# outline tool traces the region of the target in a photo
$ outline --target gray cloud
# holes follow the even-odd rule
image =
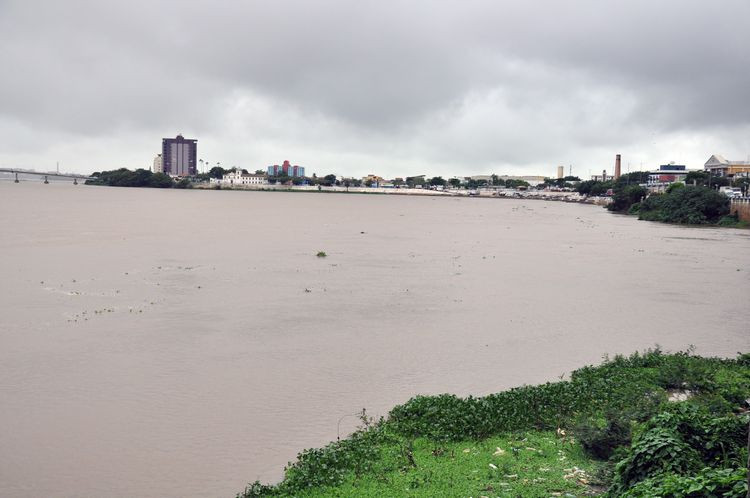
[[[745,37],[750,5],[746,0],[703,1],[526,2],[522,5],[492,1],[349,2],[345,1],[287,2],[192,2],[0,1],[0,62],[5,72],[0,84],[0,165],[41,166],[59,159],[83,172],[112,165],[147,166],[163,137],[181,132],[198,138],[201,157],[255,168],[287,158],[322,172],[359,175],[369,172],[391,175],[415,174],[530,173],[552,174],[555,164],[574,164],[582,175],[610,164],[615,151],[648,166],[679,158],[697,168],[712,152],[743,158],[750,152],[750,46]],[[42,146],[32,136],[44,136]]]

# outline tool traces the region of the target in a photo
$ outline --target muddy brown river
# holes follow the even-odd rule
[[[546,382],[601,357],[660,345],[668,351],[694,346],[699,354],[729,356],[750,349],[750,231],[669,226],[611,214],[595,206],[521,200],[300,193],[156,190],[0,181],[0,497],[230,497],[254,480],[278,481],[284,465],[305,447],[320,446],[356,427],[354,413],[363,408],[378,416],[415,395],[446,392],[481,395],[526,383]]]

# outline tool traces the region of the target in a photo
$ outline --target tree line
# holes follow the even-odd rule
[[[94,177],[84,183],[88,185],[97,185],[123,187],[171,188],[191,188],[192,185],[189,179],[183,179],[176,181],[168,175],[163,173],[154,173],[149,170],[140,168],[133,171],[126,168],[121,168],[114,170],[95,172],[90,176]]]

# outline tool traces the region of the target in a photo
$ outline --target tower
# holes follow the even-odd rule
[[[622,155],[618,154],[616,156],[615,165],[614,180],[618,179],[621,175],[621,156]]]

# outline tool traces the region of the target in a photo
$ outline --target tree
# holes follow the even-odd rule
[[[322,185],[327,186],[332,186],[335,184],[336,180],[336,175],[332,174],[329,174],[324,177],[322,182],[321,183]]]
[[[211,177],[209,178],[221,179],[227,172],[228,171],[218,166],[214,166],[216,167],[212,167],[207,174]]]
[[[731,183],[727,177],[712,176],[709,172],[703,171],[691,171],[686,175],[685,182],[687,185],[704,186],[709,186],[713,188],[717,188],[721,186],[727,186]]]
[[[288,174],[280,170],[276,176],[276,178],[277,182],[283,184],[289,183],[291,178]]]
[[[503,182],[505,183],[501,182],[506,188],[508,188],[529,187],[531,185],[529,183],[523,180],[515,179],[507,179]]]
[[[750,178],[746,177],[738,177],[733,180],[733,186],[740,188],[741,192],[743,196],[747,196],[750,185]]]
[[[423,176],[406,177],[406,182],[409,187],[413,187],[417,185],[423,185],[425,182],[424,176],[422,175]]]
[[[467,188],[471,189],[475,189],[479,187],[487,185],[488,181],[484,179],[475,180],[470,178],[467,182]]]
[[[451,186],[455,188],[459,188],[461,184],[461,183],[460,179],[456,178],[452,178],[448,180],[448,182]]]
[[[634,172],[628,173],[622,175],[614,182],[615,186],[621,185],[625,186],[626,185],[635,184],[648,183],[651,173],[647,171],[638,171]]]
[[[688,186],[681,188],[676,188],[667,193],[659,195],[651,195],[640,204],[639,219],[674,223],[695,224],[708,224],[717,223],[721,217],[727,215],[730,209],[730,200],[724,195],[711,188],[700,186]]]
[[[171,177],[163,173],[159,172],[152,175],[150,179],[149,186],[156,188],[170,188],[174,186],[174,182]]]
[[[618,189],[613,196],[612,201],[607,207],[610,211],[627,212],[631,207],[633,205],[638,203],[648,195],[648,190],[640,185],[635,184],[633,185],[629,185],[622,189]]]
[[[193,188],[192,182],[187,178],[183,178],[178,182],[174,185],[174,188],[183,189],[188,189]]]
[[[255,174],[258,175],[266,174],[265,173],[265,171],[261,169],[257,169],[259,170],[255,170]]]
[[[446,182],[441,176],[437,176],[430,179],[429,184],[432,186],[443,186],[447,183]]]

